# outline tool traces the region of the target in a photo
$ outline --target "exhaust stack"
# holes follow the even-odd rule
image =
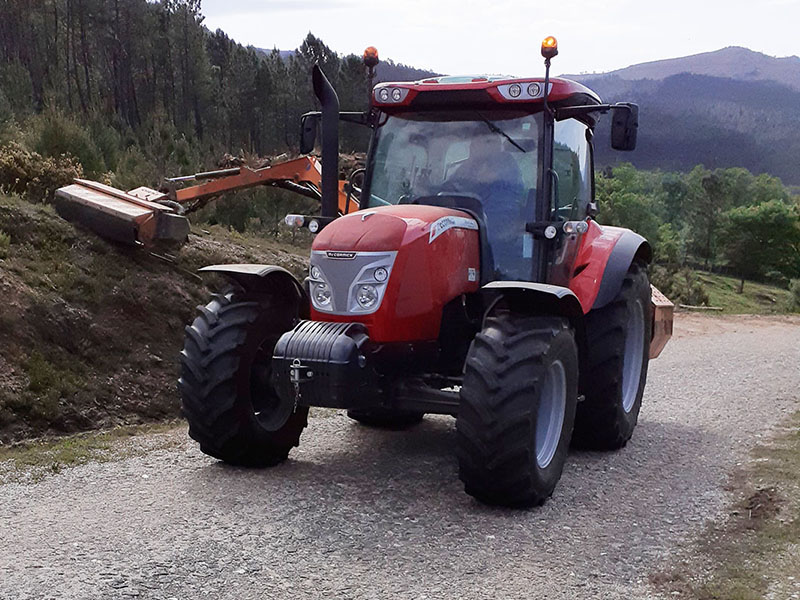
[[[315,63],[312,73],[312,80],[314,92],[322,107],[322,184],[321,216],[333,218],[337,217],[338,207],[339,139],[338,141],[339,131],[338,123],[339,117],[339,99],[333,87],[319,66]]]

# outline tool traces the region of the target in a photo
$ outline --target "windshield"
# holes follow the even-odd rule
[[[378,129],[371,177],[369,206],[403,203],[444,192],[455,192],[477,195],[485,205],[493,200],[500,200],[496,188],[503,188],[514,193],[513,202],[522,202],[529,191],[535,189],[540,116],[514,111],[467,111],[433,111],[389,116]]]
[[[541,113],[532,114],[514,110],[453,110],[391,115],[378,128],[374,147],[373,164],[368,185],[370,207],[402,203],[435,203],[435,196],[456,195],[465,199],[463,207],[483,212],[493,258],[494,278],[530,279],[533,239],[525,231],[525,223],[533,220],[537,178],[538,152]]]

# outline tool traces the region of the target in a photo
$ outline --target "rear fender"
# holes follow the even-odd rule
[[[622,287],[623,281],[633,261],[638,260],[646,264],[650,263],[652,259],[652,249],[645,238],[627,229],[622,229],[620,237],[611,250],[603,274],[597,295],[592,306],[592,310],[601,308],[611,302],[618,294]]]
[[[225,264],[223,265],[213,265],[201,268],[199,272],[210,273],[218,273],[248,292],[263,294],[273,294],[298,304],[298,313],[301,318],[309,318],[309,298],[302,284],[287,270],[279,266],[271,265],[247,264]]]

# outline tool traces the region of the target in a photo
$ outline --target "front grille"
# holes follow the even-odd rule
[[[312,251],[310,265],[315,266],[323,273],[320,280],[310,279],[310,286],[314,306],[317,310],[331,314],[341,315],[356,314],[371,314],[380,307],[390,277],[397,251],[378,252]],[[379,299],[374,306],[367,310],[360,308],[355,300],[355,293],[358,286],[366,283],[375,286],[378,292]],[[314,283],[324,283],[330,288],[332,295],[330,304],[325,306],[318,305],[313,295]],[[379,266],[387,270],[388,276],[384,282],[378,282],[371,275]]]

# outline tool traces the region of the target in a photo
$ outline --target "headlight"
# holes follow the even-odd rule
[[[386,88],[382,88],[378,93],[379,100],[383,102],[388,102],[390,97],[390,94],[388,89]]]
[[[402,91],[398,88],[396,88],[392,90],[392,97],[393,101],[398,102],[401,100],[402,96]]]
[[[362,285],[357,288],[356,297],[358,303],[362,308],[367,309],[372,308],[378,302],[378,292],[374,285]]]
[[[376,281],[381,282],[387,281],[388,273],[385,267],[377,267],[374,272],[373,275]]]
[[[534,97],[538,97],[541,92],[541,88],[539,84],[537,83],[531,83],[528,87],[527,91],[530,96]]]
[[[315,303],[319,306],[325,306],[331,303],[331,291],[328,286],[324,283],[316,283],[313,287],[313,295]]]
[[[317,280],[321,279],[321,272],[319,268],[317,266],[313,265],[314,266],[311,266],[310,272],[311,278]]]
[[[515,98],[521,95],[521,86],[518,84],[513,84],[508,88],[508,92],[510,96]]]

